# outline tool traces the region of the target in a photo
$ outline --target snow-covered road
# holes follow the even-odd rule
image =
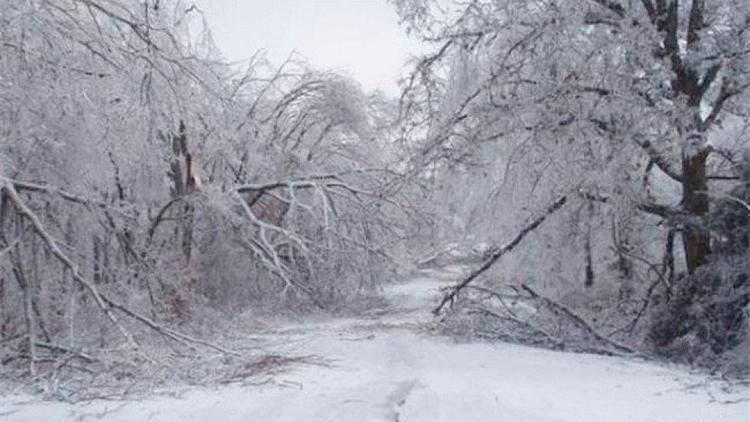
[[[105,401],[73,405],[58,403],[25,402],[23,397],[0,397],[0,420],[9,422],[87,420],[124,421],[206,421],[227,422],[282,421],[307,422],[330,421],[340,422],[489,421],[531,422],[554,421],[587,422],[644,421],[750,422],[750,406],[748,389],[724,391],[724,384],[680,369],[618,358],[556,352],[508,344],[457,343],[422,329],[430,320],[429,310],[443,282],[429,276],[392,286],[387,294],[391,304],[387,309],[362,318],[305,324],[262,335],[280,346],[274,346],[276,352],[295,355],[316,355],[329,359],[327,366],[304,365],[277,377],[276,382],[258,386],[234,386],[188,390],[178,398],[159,396],[147,400],[120,402]]]

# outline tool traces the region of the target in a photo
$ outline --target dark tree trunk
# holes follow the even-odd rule
[[[593,254],[591,242],[592,232],[591,222],[594,217],[594,206],[592,201],[590,201],[588,207],[588,217],[586,225],[586,231],[584,244],[585,254],[585,277],[584,286],[588,288],[592,287],[594,283]]]
[[[709,210],[709,203],[706,173],[706,162],[708,151],[702,151],[697,154],[683,159],[682,167],[683,185],[683,192],[682,196],[684,208],[688,215],[688,220],[685,225],[683,233],[683,242],[688,272],[692,275],[697,268],[706,263],[710,250],[710,235],[706,220]]]

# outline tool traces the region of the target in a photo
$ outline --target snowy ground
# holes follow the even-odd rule
[[[161,395],[138,401],[98,401],[73,405],[53,402],[40,402],[27,396],[0,397],[0,420],[9,422],[102,420],[109,421],[266,421],[335,422],[492,421],[533,422],[560,421],[583,422],[647,421],[750,422],[750,391],[747,387],[727,389],[725,384],[675,368],[617,358],[556,352],[506,344],[460,344],[429,333],[430,307],[434,306],[439,287],[447,282],[436,277],[421,277],[391,287],[387,293],[391,306],[360,318],[298,325],[257,335],[255,340],[268,343],[268,349],[280,354],[321,356],[326,359],[322,365],[304,365],[276,377],[274,382],[255,386],[236,385],[209,389],[190,389],[172,397]]]

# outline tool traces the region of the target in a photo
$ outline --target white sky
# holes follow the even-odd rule
[[[204,11],[216,43],[228,60],[245,60],[259,49],[266,49],[268,58],[275,64],[281,64],[293,50],[306,57],[311,65],[322,70],[333,70],[350,75],[367,90],[380,89],[391,95],[398,93],[396,81],[404,69],[404,64],[411,54],[418,52],[418,43],[408,37],[399,25],[395,9],[384,0],[197,0],[196,2]]]

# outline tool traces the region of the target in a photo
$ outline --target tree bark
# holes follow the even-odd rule
[[[710,250],[710,235],[706,222],[709,211],[708,188],[706,172],[707,157],[710,151],[705,138],[707,127],[701,118],[700,110],[704,95],[715,79],[719,67],[711,67],[702,77],[681,56],[678,44],[678,18],[679,0],[671,0],[667,10],[667,21],[664,45],[670,57],[674,76],[672,87],[675,93],[683,96],[687,104],[687,111],[693,121],[682,127],[679,132],[687,136],[682,145],[682,202],[688,218],[684,223],[683,242],[688,273],[693,274],[697,268],[706,263]],[[703,18],[705,5],[703,1],[693,0],[688,18],[687,47],[693,50],[700,37],[700,31],[703,26]]]
[[[710,234],[705,220],[709,211],[708,187],[706,176],[706,162],[709,151],[705,150],[691,156],[683,157],[683,205],[689,216],[689,221],[686,222],[683,232],[683,242],[688,272],[692,274],[699,267],[705,263],[710,252]]]
[[[170,176],[172,180],[172,184],[171,191],[173,199],[183,197],[190,193],[196,186],[193,175],[193,169],[194,167],[193,158],[189,150],[186,129],[184,122],[180,121],[179,129],[177,134],[171,136],[172,145],[174,156],[170,170]],[[193,218],[193,208],[191,203],[185,203],[183,209],[178,230],[177,239],[184,256],[186,266],[190,265],[192,252]]]

